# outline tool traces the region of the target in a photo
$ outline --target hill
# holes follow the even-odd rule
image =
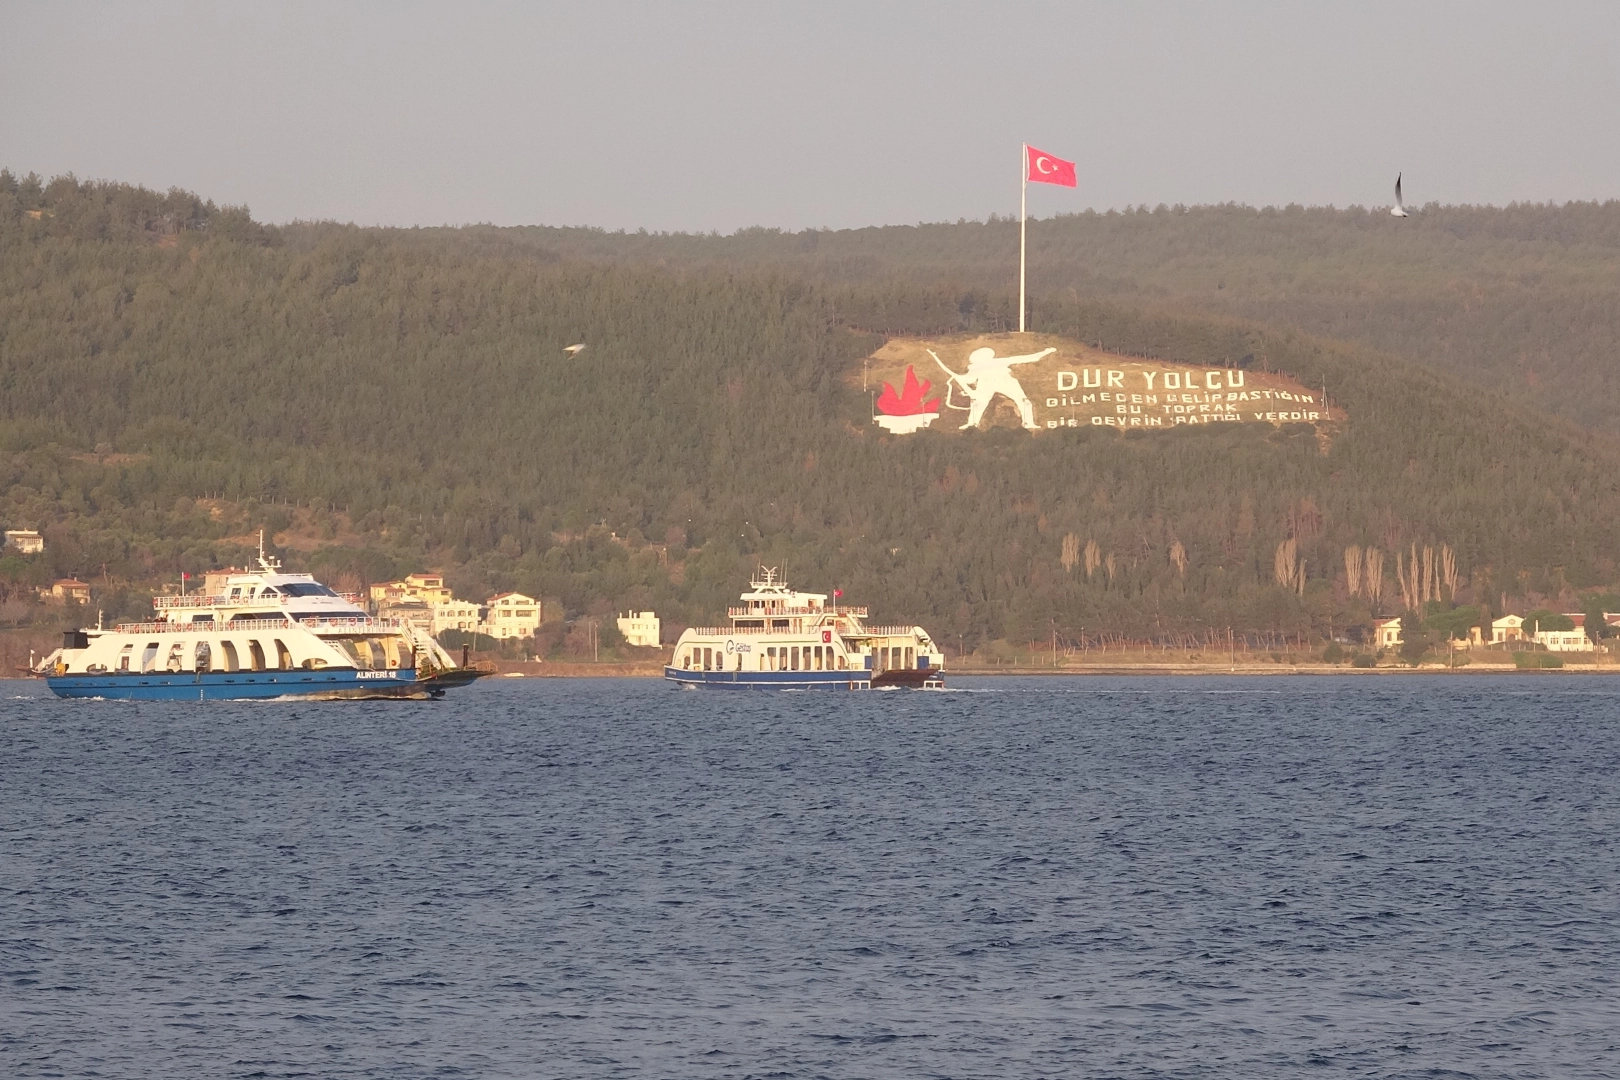
[[[1364,344],[1518,396],[1596,430],[1620,432],[1620,287],[1620,201],[1504,207],[1430,206],[1406,221],[1361,208],[1164,207],[1060,216],[1030,224],[1029,274],[1037,326],[1044,321],[1044,306],[1069,296],[1246,318]],[[419,241],[479,252],[780,271],[828,282],[949,284],[963,309],[997,308],[1016,327],[1017,220],[993,217],[987,221],[795,233],[753,228],[730,236],[615,234],[586,229],[534,228],[423,230]],[[331,226],[302,226],[286,231],[290,242],[307,242]]]
[[[487,249],[481,237],[340,228],[270,229],[184,194],[60,181],[41,194],[40,217],[0,206],[0,515],[8,527],[42,526],[50,546],[43,560],[0,560],[0,583],[13,591],[66,572],[94,581],[110,614],[138,608],[154,579],[237,561],[261,525],[281,541],[286,559],[352,586],[424,566],[442,567],[462,596],[509,588],[557,599],[571,615],[650,606],[676,624],[713,619],[756,563],[784,566],[798,583],[843,590],[887,617],[914,618],[961,646],[1104,629],[1137,635],[1239,630],[1319,634],[1400,606],[1395,554],[1450,549],[1458,572],[1445,601],[1554,605],[1620,579],[1620,448],[1517,399],[1368,348],[1229,318],[1073,297],[1043,300],[1041,327],[1080,354],[1285,375],[1303,388],[1323,387],[1347,420],[1326,434],[1307,423],[1214,424],[1163,432],[978,430],[894,435],[873,424],[860,373],[895,336],[949,342],[1002,329],[995,302],[964,308],[954,287],[899,280],[837,281],[766,267],[673,266]],[[1383,552],[1379,603],[1346,570],[1346,547]]]

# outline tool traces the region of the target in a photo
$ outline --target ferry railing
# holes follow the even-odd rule
[[[700,636],[737,637],[779,635],[786,633],[814,634],[833,627],[813,626],[796,631],[753,627],[742,628],[732,627],[692,627],[689,631]],[[848,627],[839,629],[840,636],[849,639],[865,639],[875,637],[893,637],[914,638],[916,633],[914,626],[878,626],[855,629]]]
[[[220,606],[227,602],[226,597],[215,595],[199,595],[177,596],[153,596],[154,608],[160,610],[178,608],[191,608]]]
[[[256,619],[216,623],[212,621],[194,622],[176,622],[162,621],[119,624],[113,628],[115,632],[134,635],[153,634],[191,634],[236,631],[287,629],[291,624],[285,619]]]
[[[274,596],[257,595],[251,598],[240,596],[233,600],[226,595],[197,595],[182,596],[166,595],[152,597],[155,610],[209,607],[236,606],[274,602],[284,605],[290,600],[305,599],[278,594]],[[359,593],[337,593],[334,598],[359,606],[364,598]]]
[[[331,618],[322,617],[299,619],[299,624],[318,632],[355,631],[376,630],[397,631],[402,629],[407,625],[403,620],[392,618],[355,617],[351,618],[335,617]]]
[[[132,635],[222,633],[274,630],[284,630],[296,626],[302,626],[314,632],[359,632],[396,633],[404,626],[398,619],[357,618],[307,619],[294,622],[284,618],[270,619],[235,620],[220,622],[177,622],[161,621],[118,624],[113,628],[114,632]]]
[[[798,607],[763,610],[746,607],[728,607],[728,617],[757,618],[764,618],[796,616],[847,615],[865,619],[868,612],[868,608],[844,605],[820,607]]]

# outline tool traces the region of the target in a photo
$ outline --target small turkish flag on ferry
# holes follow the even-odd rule
[[[1077,187],[1075,163],[1055,157],[1026,144],[1027,181],[1070,187]]]

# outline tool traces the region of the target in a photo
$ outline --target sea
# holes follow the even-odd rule
[[[1604,676],[957,678],[945,692],[816,693],[683,691],[657,680],[490,679],[437,702],[174,704],[56,701],[39,682],[0,682],[0,1077],[426,1078],[1617,1077],[1620,1066],[1620,680]]]

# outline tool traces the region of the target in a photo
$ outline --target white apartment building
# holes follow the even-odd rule
[[[490,598],[486,605],[487,611],[479,632],[498,639],[532,637],[539,628],[541,620],[541,605],[537,599],[513,592],[508,592]]]
[[[661,645],[661,630],[660,621],[653,611],[644,611],[637,613],[628,612],[617,618],[617,627],[627,643],[634,647],[645,647],[656,648]]]
[[[471,633],[479,632],[483,616],[482,606],[469,601],[451,599],[437,602],[432,605],[433,616],[432,635],[437,636],[448,630],[457,630]]]

